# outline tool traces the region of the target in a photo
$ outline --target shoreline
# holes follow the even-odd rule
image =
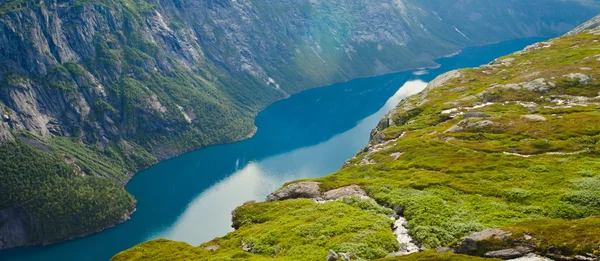
[[[384,73],[352,78],[344,81],[340,81],[328,84],[308,88],[294,93],[289,96],[273,101],[260,110],[253,116],[252,129],[247,135],[240,135],[240,137],[229,142],[219,143],[209,145],[195,149],[184,151],[179,151],[163,159],[157,161],[156,163],[141,169],[135,171],[135,173],[128,173],[128,178],[123,185],[125,187],[133,177],[138,175],[142,171],[153,167],[160,163],[161,163],[188,153],[214,146],[232,144],[253,138],[258,131],[258,128],[254,122],[259,114],[275,103],[287,99],[293,95],[312,89],[328,87],[334,84],[343,83],[358,79],[363,79],[399,73],[420,70],[425,70],[439,68],[440,64],[436,62],[438,59],[450,57],[458,55],[466,48],[489,45],[509,41],[518,40],[527,38],[516,38],[497,42],[478,45],[467,46],[451,54],[435,58],[431,61],[437,65],[435,66],[428,66],[416,68],[409,68],[397,71],[392,71]],[[131,215],[135,212],[135,206],[134,209],[131,213],[125,213],[123,219],[102,229],[76,236],[72,236],[68,237],[63,240],[54,242],[45,242],[41,244],[34,244],[10,248],[12,249],[17,248],[37,246],[45,246],[58,244],[85,237],[113,228],[131,219]],[[546,38],[544,37],[526,37],[529,38]]]

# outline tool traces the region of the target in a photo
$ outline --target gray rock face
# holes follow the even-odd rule
[[[301,182],[299,183],[294,183],[282,188],[271,194],[267,197],[267,201],[274,201],[291,199],[304,198],[321,198],[321,193],[319,190],[319,183],[315,182]]]
[[[20,246],[25,246],[30,244],[29,237],[32,225],[36,223],[25,213],[23,209],[15,208],[9,208],[7,209],[0,210],[0,249],[3,249]]]

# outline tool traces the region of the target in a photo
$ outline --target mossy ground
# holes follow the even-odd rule
[[[504,229],[512,233],[511,237],[512,241],[521,241],[536,246],[539,252],[559,254],[563,256],[582,255],[586,253],[590,253],[596,255],[600,253],[600,217],[585,218],[587,219],[571,220],[550,219],[548,220],[535,220],[525,221]]]
[[[360,154],[349,162],[349,166],[331,175],[316,180],[324,190],[355,184],[362,186],[380,205],[403,206],[411,235],[426,248],[447,246],[469,233],[487,228],[506,228],[517,234],[526,232],[537,236],[540,251],[550,246],[564,246],[562,253],[568,255],[588,253],[598,249],[597,218],[585,219],[600,214],[600,113],[595,99],[600,89],[600,35],[582,34],[554,39],[551,45],[501,58],[515,58],[508,63],[490,68],[463,69],[460,76],[441,86],[405,100],[397,108],[392,119],[398,124],[377,132],[385,140],[396,140],[377,152]],[[156,259],[172,260],[186,258],[205,260],[260,259],[323,260],[329,249],[349,252],[360,259],[378,259],[395,248],[389,222],[383,216],[340,202],[321,205],[305,200],[249,204],[237,210],[243,216],[233,218],[243,225],[237,231],[207,244],[217,244],[221,246],[216,252],[207,252],[194,247],[172,248],[179,243],[159,241],[144,244],[117,255],[113,260],[140,260],[146,252]],[[542,77],[556,86],[545,91],[490,88],[493,84],[504,84],[528,82]],[[481,127],[468,127],[463,115],[452,118],[440,112],[452,109],[490,114],[487,119],[469,119],[471,123],[489,119],[493,124]],[[479,260],[475,258],[456,255],[427,252],[390,260]],[[586,103],[569,107],[559,106],[547,99],[561,95],[580,96],[587,98]],[[242,239],[255,242],[258,251],[253,254],[241,252]],[[584,84],[564,76],[570,73],[582,73],[595,79]],[[543,116],[547,121],[533,121],[521,116],[531,114]],[[459,123],[464,129],[454,132],[445,132]],[[524,101],[537,104],[531,108],[523,106]],[[488,102],[493,104],[482,107],[473,106]],[[276,247],[283,250],[274,255]]]
[[[380,258],[397,249],[397,241],[390,231],[393,222],[388,216],[390,212],[373,201],[364,201],[350,198],[343,201],[320,204],[307,199],[264,203],[247,204],[237,210],[234,215],[234,223],[240,228],[224,237],[216,239],[199,247],[188,246],[184,244],[161,240],[146,243],[115,256],[113,260],[227,260],[233,259],[256,260],[276,259],[281,260],[324,260],[328,253],[322,249],[330,249],[340,252],[350,252],[368,259]],[[246,243],[254,254],[242,251],[242,242]],[[216,251],[203,250],[205,246],[220,246]],[[169,256],[162,255],[169,251]],[[172,251],[175,247],[179,251]]]

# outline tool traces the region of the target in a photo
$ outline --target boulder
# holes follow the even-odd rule
[[[335,261],[339,259],[339,255],[334,251],[333,250],[329,250],[326,261]]]
[[[463,127],[462,127],[458,125],[455,125],[450,128],[447,130],[443,132],[446,133],[451,133],[458,132],[463,130]]]
[[[594,80],[596,80],[595,79],[587,75],[580,73],[571,73],[563,76],[566,77],[572,80],[576,80],[579,81],[580,84],[584,85]]]
[[[473,233],[465,237],[458,243],[453,247],[456,253],[467,254],[472,254],[476,252],[478,248],[478,243],[481,243],[483,241],[495,239],[500,239],[504,240],[508,238],[511,234],[510,233],[500,229],[487,229],[482,231]]]
[[[282,200],[302,198],[308,198],[313,199],[320,198],[321,194],[319,190],[319,183],[315,182],[300,182],[298,183],[294,183],[289,185],[274,192],[267,197],[267,202]]]
[[[539,78],[528,82],[525,82],[521,83],[522,87],[528,90],[533,91],[544,92],[553,87],[543,78]]]
[[[485,257],[494,258],[498,258],[506,260],[509,259],[513,259],[522,257],[530,253],[534,250],[533,248],[521,246],[518,246],[513,248],[494,251],[490,251],[484,254]]]
[[[441,86],[445,84],[449,81],[453,79],[457,78],[461,76],[461,72],[457,70],[453,70],[440,75],[435,78],[435,79],[428,83],[426,90],[429,90],[434,89]]]
[[[339,253],[340,258],[345,261],[351,261],[353,257],[351,254],[345,253]]]
[[[522,115],[521,118],[531,121],[546,121],[548,120],[544,117],[539,115]]]
[[[205,246],[204,249],[206,250],[215,251],[219,249],[221,247],[218,245],[208,245],[210,246]]]
[[[328,191],[323,194],[323,199],[326,200],[336,200],[344,197],[357,196],[361,196],[366,197],[367,193],[361,188],[357,185],[351,185],[349,186],[343,187],[335,189]]]

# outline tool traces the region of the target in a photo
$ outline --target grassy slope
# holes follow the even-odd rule
[[[449,245],[470,232],[496,227],[513,231],[515,240],[522,239],[523,234],[533,235],[538,251],[543,253],[550,246],[561,246],[560,253],[567,255],[590,253],[598,250],[600,242],[600,227],[596,218],[585,218],[600,214],[600,178],[598,154],[600,150],[600,112],[596,103],[568,108],[556,106],[545,99],[557,95],[596,97],[600,89],[600,58],[600,36],[582,34],[554,39],[552,46],[506,57],[516,60],[496,68],[461,69],[462,76],[428,92],[426,96],[416,95],[402,102],[392,114],[395,124],[376,133],[386,141],[405,135],[378,152],[368,155],[364,153],[351,160],[349,166],[329,176],[318,179],[323,190],[359,183],[380,204],[403,207],[412,236],[428,248]],[[359,258],[374,259],[386,256],[381,250],[390,250],[389,241],[392,234],[391,229],[379,230],[375,225],[384,221],[363,208],[341,203],[316,204],[306,200],[292,200],[283,202],[255,203],[242,206],[236,213],[233,221],[246,220],[238,230],[204,245],[220,245],[219,249],[213,252],[181,243],[159,240],[146,243],[118,254],[113,260],[140,260],[151,257],[156,260],[230,260],[238,258],[257,260],[323,260],[329,249],[351,252]],[[480,128],[467,128],[457,132],[444,132],[464,119],[462,115],[452,119],[440,113],[444,109],[470,107],[487,101],[495,104],[471,110],[488,114],[495,124]],[[493,84],[520,83],[543,77],[557,86],[545,92],[491,89],[483,95],[477,96]],[[394,260],[479,260],[464,256],[426,252]],[[254,254],[241,252],[242,239],[258,241],[261,249]],[[562,76],[574,72],[584,73],[596,79],[585,85]],[[531,114],[542,115],[548,121],[530,121],[520,116]],[[536,102],[537,108],[529,109],[514,102]],[[404,153],[396,159],[389,155],[396,152]],[[373,164],[360,164],[366,156]],[[507,153],[529,155],[524,157]],[[364,239],[373,235],[377,239]],[[471,119],[475,122],[485,119]]]

